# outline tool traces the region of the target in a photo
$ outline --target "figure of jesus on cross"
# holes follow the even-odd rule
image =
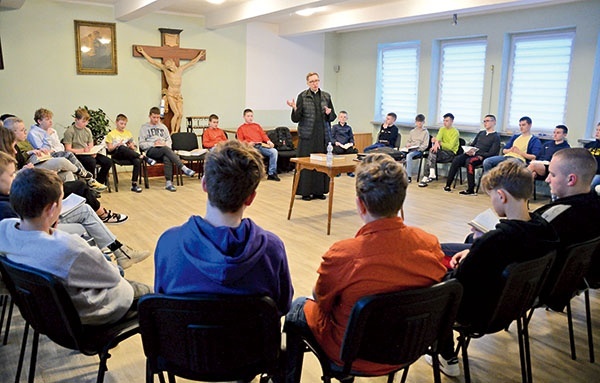
[[[182,75],[184,71],[201,60],[205,60],[206,54],[206,50],[184,49],[179,47],[179,34],[180,30],[173,30],[160,28],[163,38],[163,47],[145,47],[138,45],[134,47],[134,55],[141,55],[152,65],[162,71],[164,75],[163,82],[163,93],[166,99],[168,106],[173,114],[170,123],[171,133],[176,133],[180,131],[181,123],[183,116],[183,99],[181,90],[182,82]],[[188,63],[178,66],[180,59],[192,59]],[[144,48],[153,49],[152,53],[148,54]],[[162,62],[156,60],[152,57],[158,57],[163,59]]]

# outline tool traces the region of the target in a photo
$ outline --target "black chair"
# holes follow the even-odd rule
[[[258,374],[272,375],[277,371],[281,343],[280,316],[273,300],[269,297],[229,296],[206,294],[190,296],[171,296],[154,294],[141,297],[139,304],[140,329],[144,351],[147,359],[146,370],[146,383],[153,382],[154,374],[159,374],[160,381],[164,382],[163,372],[167,371],[169,382],[174,383],[176,376],[192,380],[212,381],[251,380]],[[263,376],[260,381],[266,381],[267,377]]]
[[[533,305],[535,300],[538,296],[554,260],[557,252],[553,250],[544,256],[536,259],[518,263],[514,263],[507,266],[502,274],[503,287],[493,312],[488,318],[482,319],[479,323],[463,324],[459,323],[455,324],[454,329],[459,332],[456,354],[462,349],[462,355],[464,368],[465,382],[470,383],[470,373],[467,349],[471,339],[481,337],[487,334],[492,334],[508,328],[513,321],[517,321],[519,347],[522,377],[523,382],[532,382],[532,374],[526,313]]]
[[[382,364],[399,365],[398,369],[388,374],[388,383],[392,383],[395,373],[404,368],[402,383],[406,380],[409,366],[424,354],[429,353],[433,354],[434,370],[434,379],[436,383],[441,381],[437,352],[437,341],[441,336],[450,332],[456,315],[462,294],[462,286],[457,280],[449,280],[429,287],[368,296],[361,298],[354,306],[349,319],[340,352],[340,358],[345,364],[340,366],[331,361],[314,339],[304,338],[305,347],[316,355],[321,365],[323,375],[322,380],[327,383],[333,378],[347,382],[353,381],[353,376],[371,376],[352,369],[354,361],[359,359]]]
[[[462,152],[458,154],[460,154],[464,153],[464,149],[461,148],[466,145],[466,142],[463,138],[459,138],[459,151]],[[463,183],[463,177],[462,172],[464,168],[466,171],[466,166],[461,166],[459,169],[458,173],[460,184],[461,186]],[[456,177],[455,177],[453,185],[453,188],[456,188],[457,181]]]
[[[447,161],[436,161],[436,180],[440,179],[439,178],[439,165],[442,164],[451,164],[454,158],[454,156],[451,160]],[[459,146],[456,155],[464,153],[463,149],[462,148],[466,143],[464,139],[463,138],[459,138]],[[459,175],[461,184],[462,184],[462,173],[463,172],[459,171]]]
[[[527,320],[531,319],[535,308],[546,306],[553,310],[562,312],[566,305],[567,311],[568,328],[571,350],[571,358],[576,361],[576,352],[574,339],[571,307],[570,300],[580,292],[582,287],[586,283],[584,278],[588,275],[594,254],[598,249],[600,245],[600,237],[594,239],[581,243],[572,245],[561,251],[541,291],[538,302],[530,311]],[[591,313],[589,309],[589,294],[586,299],[586,313],[590,362],[594,363],[594,356],[593,341],[591,321]],[[587,285],[585,291],[587,294]]]
[[[4,323],[5,316],[7,321],[5,329],[4,338],[2,344],[5,345],[7,344],[10,327],[14,305],[14,301],[10,298],[10,294],[4,283],[0,277],[0,304],[2,307],[2,311],[0,317],[0,334]]]
[[[113,182],[115,186],[115,191],[117,192],[119,191],[118,186],[119,182],[118,177],[118,173],[116,167],[117,165],[122,166],[133,166],[132,162],[128,160],[122,160],[116,159],[111,156],[113,162],[111,171],[113,176]],[[141,185],[143,177],[145,189],[149,189],[149,183],[147,173],[147,169],[145,160],[140,159],[141,164],[139,177],[137,182]]]
[[[537,200],[537,182],[540,181],[544,182],[547,177],[546,176],[542,176],[536,175],[536,176],[533,181],[533,199],[536,200]]]
[[[82,325],[78,314],[64,286],[57,278],[50,274],[12,261],[0,254],[0,271],[12,297],[26,322],[15,381],[19,382],[26,348],[29,326],[34,329],[28,382],[34,382],[38,344],[40,334],[46,335],[49,339],[63,347],[79,351],[85,355],[99,355],[100,361],[97,378],[98,383],[103,382],[110,350],[115,347],[122,341],[140,332],[136,315],[114,323],[100,326]]]
[[[423,167],[423,162],[427,160],[429,152],[432,146],[432,140],[433,136],[429,134],[429,141],[427,149],[419,156],[416,156],[412,159],[420,159],[418,171],[417,176],[417,180],[420,181],[422,176],[421,171]]]
[[[293,164],[289,163],[291,158],[297,157],[297,149],[294,148],[293,142],[289,142],[279,143],[278,134],[278,130],[287,130],[290,138],[292,137],[289,128],[282,126],[272,130],[266,131],[266,133],[270,140],[274,143],[276,148],[278,152],[278,170],[283,172],[287,172],[293,169]]]
[[[171,135],[172,143],[172,150],[177,151],[181,150],[190,152],[199,149],[198,140],[195,133],[187,132],[179,132]],[[199,155],[186,155],[178,154],[181,160],[186,162],[188,166],[193,169],[194,163],[198,163],[198,179],[200,179],[203,173],[203,168],[205,156],[205,152]],[[177,166],[175,175],[178,180],[178,184],[183,185],[183,176],[181,170]]]

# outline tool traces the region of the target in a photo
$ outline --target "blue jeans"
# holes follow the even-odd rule
[[[373,144],[368,146],[364,148],[363,152],[367,152],[375,149],[380,147],[389,146],[382,143],[375,143]]]
[[[416,150],[409,152],[406,156],[406,163],[405,161],[406,172],[408,177],[412,177],[412,169],[413,161],[414,159],[418,159],[422,157],[422,152],[417,150]]]
[[[496,166],[500,163],[508,159],[508,157],[501,155],[499,156],[494,156],[486,158],[483,162],[483,172],[485,173],[487,172]]]
[[[276,175],[277,173],[277,165],[278,153],[276,149],[274,148],[267,148],[260,146],[254,146],[259,150],[262,155],[269,158],[268,174],[271,175]]]

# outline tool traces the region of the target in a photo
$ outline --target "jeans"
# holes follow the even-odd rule
[[[368,146],[364,148],[364,151],[365,153],[369,151],[373,150],[377,148],[388,146],[388,145],[381,143],[375,143],[373,144]]]
[[[306,321],[304,310],[304,306],[308,298],[301,297],[294,300],[290,310],[286,316],[283,330],[286,335],[285,369],[282,372],[283,379],[276,379],[276,383],[300,383],[304,353],[303,337],[313,337],[312,333]]]
[[[446,150],[440,148],[436,152],[430,151],[426,162],[426,166],[423,172],[424,176],[430,173],[430,169],[435,169],[437,178],[437,163],[446,163],[450,162],[454,159],[455,155],[452,151]]]
[[[420,159],[422,156],[422,152],[417,150],[416,150],[409,152],[406,156],[406,163],[405,161],[406,172],[408,177],[412,177],[412,172],[413,160],[416,159]]]
[[[258,149],[260,153],[264,156],[269,158],[268,174],[271,175],[276,175],[277,173],[277,165],[278,153],[276,149],[274,148],[266,148],[258,145],[254,148]]]
[[[494,156],[487,158],[483,161],[483,172],[485,173],[487,172],[505,160],[509,158],[508,157],[501,155],[499,156]]]
[[[49,170],[56,171],[62,179],[66,182],[76,180],[73,174],[77,172],[78,168],[66,159],[64,158],[52,158],[34,166],[37,168],[41,168]]]
[[[57,158],[64,158],[66,159],[78,168],[81,174],[85,174],[86,170],[82,163],[78,160],[74,153],[66,151],[57,151],[59,152],[54,152],[52,153],[52,157]]]
[[[151,158],[156,160],[156,161],[164,163],[164,173],[166,181],[173,181],[173,163],[179,168],[183,168],[183,164],[180,159],[178,155],[173,152],[171,148],[166,146],[160,147],[152,147],[146,151],[146,155]]]
[[[60,215],[60,223],[77,223],[82,225],[90,236],[93,238],[99,248],[103,248],[116,241],[116,238],[112,232],[108,229],[89,205],[84,203],[64,215]]]

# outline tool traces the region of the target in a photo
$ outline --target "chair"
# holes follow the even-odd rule
[[[172,150],[175,151],[179,150],[190,151],[190,152],[199,148],[197,137],[195,133],[187,132],[179,132],[171,135],[172,143]],[[198,178],[200,179],[203,173],[203,169],[205,153],[198,155],[184,155],[178,154],[181,160],[187,162],[190,168],[193,168],[194,163],[198,163]],[[183,176],[181,170],[177,166],[175,175],[179,182],[177,183],[183,185]]]
[[[399,365],[398,369],[388,374],[388,383],[392,382],[396,371],[403,369],[402,383],[406,380],[409,366],[427,352],[432,354],[434,363],[434,378],[436,383],[441,381],[437,352],[437,340],[444,334],[450,332],[456,315],[462,294],[462,285],[456,280],[449,280],[430,287],[366,296],[356,302],[350,316],[340,352],[340,359],[344,362],[344,366],[339,366],[331,361],[314,339],[304,338],[305,347],[316,355],[322,368],[322,380],[327,383],[333,378],[347,382],[353,381],[347,376],[371,376],[352,369],[353,362],[358,359],[384,364]]]
[[[454,157],[449,161],[436,161],[436,180],[440,179],[439,178],[439,165],[442,164],[451,164],[454,158]],[[464,153],[462,147],[466,144],[464,139],[460,138],[459,139],[459,147],[456,155]],[[462,171],[459,171],[460,181],[462,185]]]
[[[2,311],[0,317],[0,334],[1,332],[5,317],[7,320],[5,329],[4,338],[2,344],[5,345],[7,344],[10,327],[14,305],[14,301],[10,298],[10,294],[4,283],[0,277],[0,304],[2,307]]]
[[[584,284],[584,278],[589,272],[592,261],[592,257],[599,247],[600,243],[600,237],[581,243],[571,245],[559,253],[563,256],[557,257],[557,261],[553,267],[541,291],[538,302],[530,311],[527,318],[528,323],[531,318],[536,307],[546,306],[555,311],[563,311],[566,305],[567,311],[568,328],[571,350],[571,358],[576,361],[576,353],[574,341],[573,327],[570,302],[573,297],[579,293],[581,288]],[[590,362],[594,362],[593,340],[591,322],[591,315],[588,309],[589,299],[588,295],[586,310]]]
[[[537,200],[537,181],[546,181],[544,180],[548,177],[544,176],[541,176],[537,175],[536,176],[533,181],[533,199],[536,200]]]
[[[118,173],[115,165],[124,166],[133,166],[132,162],[128,160],[122,160],[116,159],[111,156],[112,161],[113,161],[112,165],[112,169],[111,169],[113,177],[113,182],[115,186],[115,191],[117,192],[119,191],[118,186],[119,182],[118,177]],[[141,184],[143,176],[144,181],[144,185],[147,190],[149,187],[149,182],[148,180],[146,163],[142,158],[140,161],[141,162],[140,173],[138,183]]]
[[[432,146],[432,140],[433,136],[429,134],[429,141],[427,149],[420,155],[418,156],[413,157],[413,159],[420,159],[418,171],[417,175],[417,179],[419,182],[422,176],[421,171],[423,163],[423,162],[427,160],[429,152]]]
[[[164,382],[163,371],[167,372],[170,383],[175,383],[175,376],[192,380],[213,381],[250,380],[260,373],[273,374],[277,371],[281,339],[280,316],[273,300],[269,297],[233,296],[202,294],[191,296],[173,296],[154,294],[141,297],[139,304],[139,318],[143,347],[147,359],[146,370],[146,382],[151,383],[155,373]]]
[[[292,137],[289,128],[282,126],[272,130],[266,131],[266,133],[270,140],[274,143],[276,148],[278,152],[278,168],[283,171],[290,171],[294,166],[290,167],[290,158],[297,157],[297,151],[294,147],[292,142],[284,142],[285,146],[285,150],[281,147],[279,142],[278,135],[278,130],[287,130],[290,138]]]
[[[0,271],[12,297],[26,322],[15,381],[19,381],[24,359],[29,327],[34,329],[28,382],[34,382],[39,335],[44,334],[53,341],[63,347],[79,351],[85,355],[99,355],[100,361],[97,378],[98,383],[103,382],[110,350],[115,347],[122,341],[138,333],[139,329],[136,316],[111,324],[99,326],[82,325],[78,314],[65,288],[57,278],[50,274],[12,261],[0,254]]]
[[[513,263],[507,266],[502,274],[503,285],[501,294],[491,315],[480,323],[466,324],[457,323],[454,328],[459,334],[456,354],[462,349],[462,355],[464,368],[465,382],[470,383],[470,373],[467,349],[471,339],[481,337],[487,334],[492,334],[507,328],[515,320],[517,321],[519,348],[522,378],[522,382],[532,382],[532,374],[528,332],[526,315],[528,310],[532,307],[542,287],[548,273],[555,258],[556,252],[554,249],[544,256],[536,259],[518,263]]]
[[[459,138],[459,147],[460,147],[459,151],[460,153],[464,153],[464,149],[461,148],[466,145],[466,141],[462,138]],[[463,183],[463,178],[462,173],[463,167],[466,171],[466,166],[461,166],[458,171],[458,173],[460,184],[461,186]],[[457,180],[455,176],[454,181],[453,188],[457,188],[456,187]]]

